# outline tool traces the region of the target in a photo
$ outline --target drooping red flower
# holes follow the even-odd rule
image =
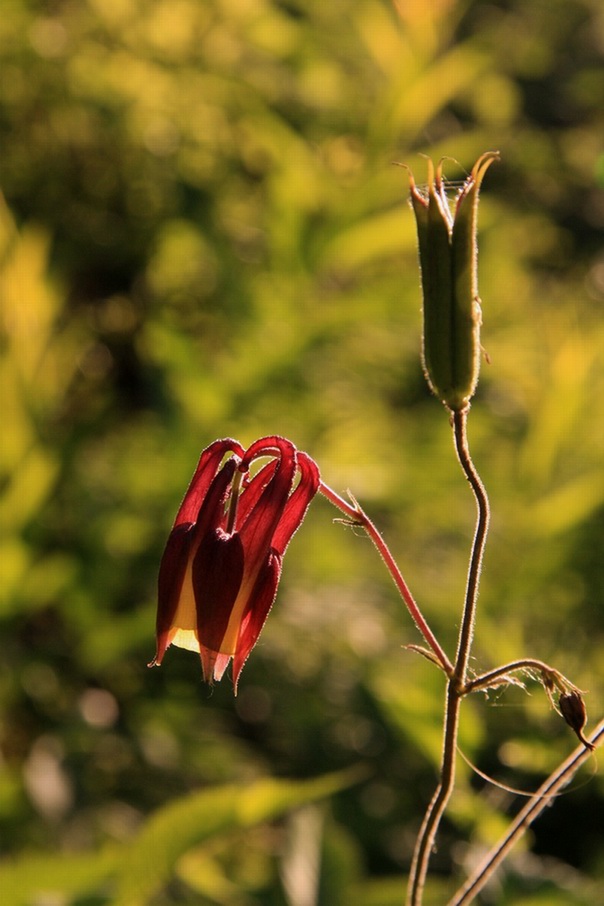
[[[246,450],[233,438],[215,441],[202,452],[197,468],[177,515],[161,561],[158,583],[157,652],[149,666],[160,665],[167,648],[172,644],[199,652],[205,681],[220,680],[232,658],[235,691],[244,664],[258,638],[275,598],[280,577],[283,555],[319,486],[319,470],[313,460],[280,436],[269,436],[256,441]],[[251,474],[250,469],[257,460],[268,457],[269,461]]]

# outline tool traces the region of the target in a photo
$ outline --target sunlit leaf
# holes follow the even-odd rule
[[[179,857],[192,847],[221,834],[271,820],[295,807],[333,794],[354,782],[358,777],[350,773],[336,774],[305,782],[271,780],[260,780],[244,788],[233,785],[205,790],[169,804],[151,817],[132,846],[118,880],[118,892],[112,906],[136,906],[144,903],[168,881]]]

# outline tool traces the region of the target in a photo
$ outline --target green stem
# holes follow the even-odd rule
[[[473,491],[477,508],[477,521],[470,558],[464,605],[454,669],[449,681],[447,690],[442,759],[439,783],[426,812],[417,840],[410,873],[407,898],[407,906],[421,906],[430,857],[433,850],[441,819],[453,791],[455,780],[455,764],[461,697],[464,693],[473,636],[481,570],[490,517],[488,498],[485,488],[474,466],[467,443],[467,410],[453,412],[452,421],[455,447],[461,467]]]
[[[456,450],[461,467],[472,489],[477,504],[477,521],[470,559],[463,616],[458,643],[455,666],[455,675],[461,688],[465,685],[474,630],[476,610],[483,559],[490,519],[490,509],[486,490],[471,458],[467,440],[467,419],[468,409],[453,414],[453,429]]]
[[[410,871],[407,898],[407,906],[421,906],[429,862],[439,825],[452,793],[455,782],[455,763],[461,698],[458,693],[453,679],[448,682],[440,780],[432,799],[426,811],[417,839]]]

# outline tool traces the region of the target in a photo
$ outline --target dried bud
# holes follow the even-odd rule
[[[586,709],[581,695],[576,689],[570,692],[560,694],[558,702],[560,711],[566,722],[576,734],[580,741],[590,750],[594,750],[595,746],[590,743],[585,737],[582,732],[587,722],[587,718]]]
[[[478,379],[480,360],[480,336],[481,315],[477,284],[477,214],[479,189],[487,169],[499,156],[498,152],[486,152],[477,161],[458,195],[453,214],[446,195],[441,162],[435,169],[432,161],[428,161],[428,191],[420,191],[410,172],[411,202],[416,217],[423,297],[423,362],[426,378],[432,390],[450,410],[460,411],[468,407]]]

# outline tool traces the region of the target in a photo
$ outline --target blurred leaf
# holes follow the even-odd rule
[[[113,906],[137,906],[144,903],[168,881],[180,856],[192,847],[217,835],[271,820],[293,808],[334,794],[357,781],[358,772],[346,772],[304,782],[271,780],[260,780],[246,787],[227,786],[203,791],[171,803],[151,817],[132,846],[122,868],[118,882],[118,891]]]
[[[120,860],[120,852],[112,847],[103,851],[78,855],[53,854],[46,856],[25,854],[9,863],[0,863],[0,886],[3,906],[25,906],[45,902],[71,902],[75,899],[94,893],[113,875]]]
[[[352,888],[349,894],[348,906],[400,906],[404,899],[406,887],[406,880],[402,877],[375,879]],[[445,882],[432,878],[427,883],[424,896],[424,906],[441,906],[451,894],[451,886]]]
[[[536,532],[541,532],[546,535],[552,535],[569,530],[590,518],[600,507],[604,498],[604,476],[600,470],[594,470],[552,489],[545,498],[532,502],[527,508],[524,518],[531,522]]]
[[[228,874],[219,863],[214,852],[206,852],[200,846],[189,851],[178,859],[177,868],[177,874],[189,887],[197,893],[219,903],[227,903],[240,894],[240,886],[226,875]]]
[[[355,270],[365,264],[396,253],[402,254],[406,248],[415,250],[416,238],[411,218],[405,218],[404,211],[398,207],[393,210],[376,214],[352,226],[341,233],[323,249],[321,262],[322,266],[335,269]]]

